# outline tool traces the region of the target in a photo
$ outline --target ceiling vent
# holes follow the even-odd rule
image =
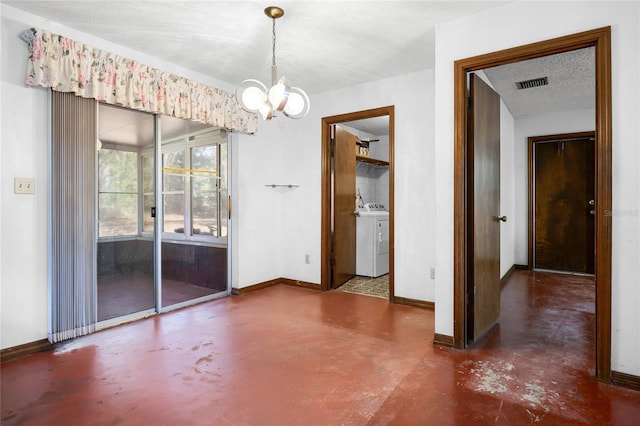
[[[516,82],[516,85],[518,90],[531,88],[543,86],[548,85],[548,77],[540,77],[542,78],[538,78],[524,81]]]

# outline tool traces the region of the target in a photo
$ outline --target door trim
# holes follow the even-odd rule
[[[477,56],[454,61],[454,260],[453,264],[454,282],[454,347],[465,348],[465,306],[467,275],[467,236],[466,219],[470,206],[466,203],[467,157],[466,122],[467,73],[491,67],[589,47],[595,47],[596,82],[596,131],[596,204],[597,208],[595,237],[596,257],[595,261],[596,277],[596,361],[595,370],[597,379],[606,383],[610,383],[611,369],[611,218],[604,213],[611,210],[612,199],[612,116],[611,63],[611,27],[604,27],[588,31]]]
[[[534,270],[534,213],[535,205],[534,194],[535,190],[534,173],[534,169],[535,165],[533,151],[534,145],[539,142],[547,142],[559,140],[567,140],[576,139],[595,138],[595,131],[588,131],[586,132],[579,132],[540,136],[528,137],[528,261],[527,270]]]
[[[395,303],[394,278],[394,113],[395,107],[392,105],[383,107],[331,116],[323,117],[321,135],[322,140],[321,153],[321,284],[321,290],[326,291],[331,289],[331,267],[330,263],[331,249],[331,195],[332,191],[331,184],[331,133],[330,129],[331,125],[357,120],[384,116],[388,116],[389,122],[389,232],[389,299],[390,303]]]

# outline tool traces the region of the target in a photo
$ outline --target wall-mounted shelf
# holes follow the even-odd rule
[[[388,166],[389,166],[389,162],[368,157],[364,156],[356,155],[356,161],[358,162],[370,164],[383,167]]]
[[[266,187],[277,188],[284,188],[282,187],[289,188],[296,188],[300,186],[296,184],[267,184]]]

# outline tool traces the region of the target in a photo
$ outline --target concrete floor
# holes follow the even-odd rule
[[[434,312],[390,304],[383,299],[335,291],[327,293],[281,285],[236,297],[228,297],[104,331],[68,342],[52,352],[36,354],[2,364],[2,425],[99,425],[106,424],[165,425],[354,425],[372,424],[426,425],[541,424],[637,424],[640,417],[640,392],[598,383],[593,378],[594,285],[593,279],[516,271],[503,291],[500,324],[477,346],[464,352],[432,345]]]

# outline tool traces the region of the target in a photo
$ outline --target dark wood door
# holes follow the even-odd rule
[[[356,168],[355,155],[357,137],[336,125],[335,127],[334,157],[333,161],[334,169],[334,207],[333,246],[333,271],[332,288],[336,288],[355,276],[356,266],[356,224],[355,207],[356,185]]]
[[[534,268],[594,274],[595,242],[594,234],[595,228],[595,140],[592,136],[571,140],[541,141],[535,142],[533,146],[534,156]]]
[[[469,182],[468,191],[470,211],[468,220],[469,244],[469,267],[468,280],[467,341],[476,340],[486,333],[496,322],[500,313],[500,164],[500,96],[478,77],[472,73],[470,83],[471,98],[468,117],[469,167]]]

